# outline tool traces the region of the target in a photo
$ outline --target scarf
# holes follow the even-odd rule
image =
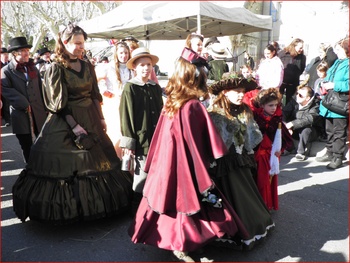
[[[36,68],[33,62],[33,60],[29,60],[29,61],[24,63],[20,63],[18,62],[16,66],[16,70],[17,70],[24,73],[28,73],[29,78],[32,79],[36,78],[37,76]]]

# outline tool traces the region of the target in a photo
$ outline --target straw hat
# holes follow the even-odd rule
[[[160,59],[156,56],[151,54],[150,53],[148,49],[144,47],[141,47],[136,49],[132,52],[132,56],[131,58],[126,64],[127,68],[132,69],[134,68],[133,65],[135,61],[136,60],[142,57],[149,57],[152,61],[152,66],[154,66],[159,60]]]
[[[210,48],[208,48],[208,52],[212,57],[217,58],[222,58],[222,59],[227,57],[228,55],[228,54],[225,48],[219,43],[215,43],[211,45],[210,44]]]

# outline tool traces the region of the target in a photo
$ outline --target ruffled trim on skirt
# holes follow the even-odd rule
[[[243,239],[242,241],[244,245],[242,246],[247,250],[249,250],[253,248],[256,243],[261,241],[267,236],[268,232],[274,229],[275,225],[273,222],[272,224],[267,226],[265,232],[261,234],[257,234],[252,238],[247,240]]]
[[[13,204],[14,210],[19,219],[25,221],[27,217],[34,220],[45,221],[57,224],[63,224],[70,223],[81,220],[90,220],[107,217],[127,211],[130,206],[132,195],[132,177],[130,173],[117,170],[113,170],[95,173],[83,176],[73,175],[67,178],[60,179],[49,177],[37,176],[24,169],[19,176],[12,189],[13,195]]]

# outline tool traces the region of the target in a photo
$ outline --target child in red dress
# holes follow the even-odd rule
[[[281,104],[282,96],[277,89],[271,87],[270,89],[262,90],[258,94],[256,98],[256,103],[260,106],[254,112],[254,118],[258,125],[263,135],[263,139],[255,151],[255,157],[257,164],[257,170],[258,172],[256,180],[259,191],[269,210],[278,210],[278,193],[277,189],[278,185],[277,174],[270,174],[271,167],[270,164],[270,159],[272,154],[279,158],[284,149],[290,147],[293,142],[289,133],[282,121],[282,115]],[[282,131],[282,143],[281,150],[275,152],[271,152],[273,143],[275,138],[275,135],[279,125],[281,125]]]

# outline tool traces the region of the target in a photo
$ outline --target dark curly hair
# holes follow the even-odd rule
[[[270,88],[268,89],[264,89],[259,92],[255,98],[255,104],[260,106],[260,107],[266,104],[276,100],[278,101],[278,104],[280,104],[282,100],[282,94],[275,88]]]

